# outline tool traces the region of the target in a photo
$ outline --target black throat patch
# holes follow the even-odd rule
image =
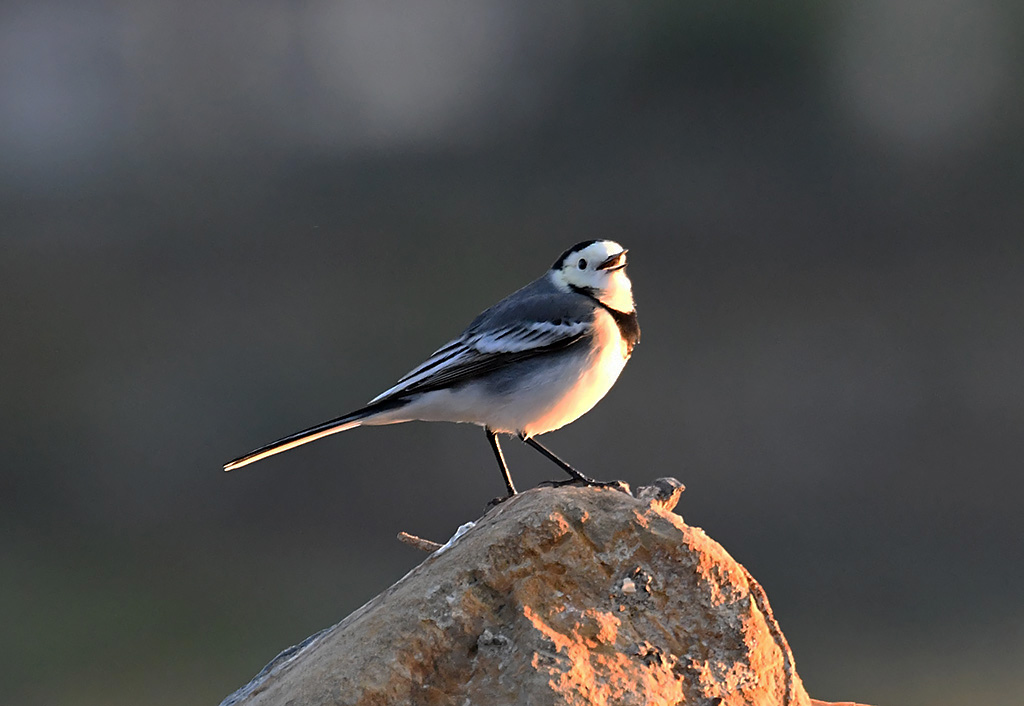
[[[627,347],[627,356],[631,354],[633,349],[640,341],[640,329],[636,312],[623,312],[613,309],[596,297],[596,290],[588,287],[580,287],[570,284],[570,289],[579,294],[586,296],[594,301],[612,316]]]

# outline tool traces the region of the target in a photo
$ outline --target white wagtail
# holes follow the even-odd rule
[[[641,336],[629,279],[625,272],[627,250],[608,239],[582,242],[564,252],[547,273],[478,315],[462,334],[437,350],[425,361],[361,409],[275,441],[225,465],[227,472],[326,436],[364,425],[382,425],[416,420],[472,423],[483,426],[511,497],[516,491],[498,441],[498,433],[513,434],[548,457],[572,477],[568,482],[607,485],[582,474],[548,450],[533,438],[573,422],[596,405],[613,386]]]

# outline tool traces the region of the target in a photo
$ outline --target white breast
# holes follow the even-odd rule
[[[553,375],[547,386],[551,393],[543,405],[537,405],[528,419],[517,430],[532,436],[549,432],[571,423],[590,410],[604,397],[614,384],[628,360],[628,355],[617,325],[609,313],[603,309],[597,309],[594,322],[596,343],[589,359],[581,357],[573,364],[552,371]]]

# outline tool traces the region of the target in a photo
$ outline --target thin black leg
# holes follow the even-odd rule
[[[597,486],[605,486],[609,484],[589,477],[578,471],[557,456],[534,439],[530,437],[520,434],[520,439],[537,450],[560,467],[564,471],[571,476],[573,480],[568,482],[582,482],[588,485]]]
[[[485,433],[494,453],[507,488],[509,497],[516,495],[517,492],[512,480],[498,440],[497,433],[485,427]]]

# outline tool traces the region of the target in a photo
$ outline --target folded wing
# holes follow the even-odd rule
[[[422,364],[408,373],[394,386],[372,400],[371,404],[390,398],[454,386],[467,382],[514,362],[569,347],[593,333],[591,321],[558,319],[551,321],[536,321],[516,323],[482,331],[470,329],[463,336],[448,343],[437,350]]]

